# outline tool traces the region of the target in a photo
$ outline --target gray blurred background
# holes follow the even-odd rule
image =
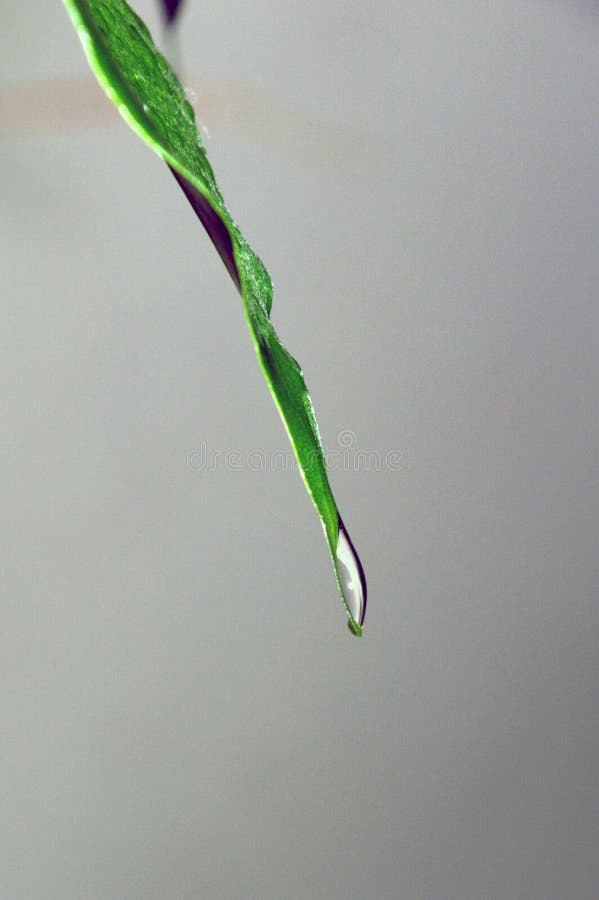
[[[373,450],[383,462],[367,470],[341,465],[331,475],[341,512],[364,561],[370,589],[365,637],[349,636],[318,521],[296,472],[251,463],[288,445],[257,365],[236,293],[219,259],[163,164],[118,119],[92,84],[82,50],[60,2],[1,1],[1,403],[2,408],[0,897],[10,900],[254,898],[305,900],[595,900],[599,895],[599,746],[597,720],[597,285],[599,281],[599,8],[593,3],[552,0],[363,3],[186,2],[180,44],[218,180],[234,215],[274,276],[273,323],[306,372],[326,447],[339,450],[340,433],[352,432],[350,451]],[[89,101],[64,104],[62,128],[33,114],[74,78]],[[242,470],[193,465],[202,446],[210,453],[240,451]],[[159,33],[157,5],[140,0],[135,7]],[[29,84],[32,103],[10,102]]]

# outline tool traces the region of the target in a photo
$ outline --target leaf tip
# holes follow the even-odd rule
[[[348,621],[348,628],[351,634],[357,637],[362,637],[363,630],[363,626],[358,625],[351,617]]]

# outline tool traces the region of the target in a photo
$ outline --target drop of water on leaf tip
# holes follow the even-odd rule
[[[339,528],[336,552],[337,566],[343,594],[349,611],[356,624],[361,628],[364,622],[366,609],[367,595],[367,586],[362,564],[354,548],[348,533],[340,517],[339,518]],[[350,631],[354,631],[350,622]]]

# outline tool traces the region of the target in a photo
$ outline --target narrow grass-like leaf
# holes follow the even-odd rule
[[[350,631],[361,635],[366,606],[366,584],[361,564],[339,514],[328,480],[326,463],[312,404],[299,366],[280,341],[271,322],[272,282],[262,262],[249,246],[226,208],[197,130],[193,111],[175,74],[155,46],[145,25],[124,0],[63,0],[82,43],[90,64],[100,83],[132,129],[166,162],[210,236],[241,295],[246,319],[260,365],[284,424],[307,490],[319,514],[331,555],[338,585],[349,620]]]

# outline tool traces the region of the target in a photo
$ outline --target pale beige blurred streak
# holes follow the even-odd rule
[[[225,80],[185,80],[187,94],[195,109],[198,121],[205,135],[229,134],[248,139],[272,150],[293,164],[333,174],[355,174],[367,164],[371,165],[383,157],[385,142],[384,135],[329,121],[294,104],[258,90]],[[34,82],[0,87],[0,138],[110,127],[120,121],[117,111],[92,78],[74,78],[45,82]]]
[[[118,120],[118,114],[91,79],[72,78],[53,81],[28,82],[23,84],[0,86],[0,136],[36,135],[42,133],[105,127]]]

